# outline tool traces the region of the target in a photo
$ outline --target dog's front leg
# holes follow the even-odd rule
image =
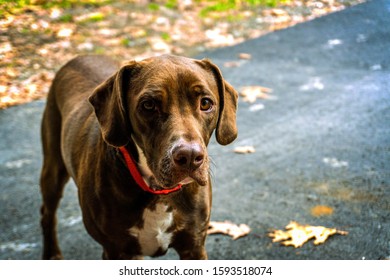
[[[203,246],[199,248],[194,248],[190,250],[187,250],[178,252],[181,260],[207,260],[208,258],[207,253],[204,247]]]
[[[172,247],[176,250],[182,260],[204,260],[209,259],[205,247],[206,231],[203,231],[196,233],[183,232],[178,234]]]

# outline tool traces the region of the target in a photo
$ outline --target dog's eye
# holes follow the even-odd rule
[[[209,98],[202,98],[200,102],[200,109],[203,111],[210,111],[213,105],[212,99],[211,101]]]
[[[154,102],[149,100],[150,101],[144,101],[142,104],[142,108],[147,111],[154,111],[156,108],[156,106]]]

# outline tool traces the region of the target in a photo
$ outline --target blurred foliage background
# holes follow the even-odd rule
[[[273,31],[295,25],[358,3],[364,0],[180,0],[13,0],[0,0],[0,109],[45,97],[55,73],[59,67],[77,55],[86,54],[104,54],[120,60],[139,59],[168,53],[177,55],[194,56],[207,50],[234,45],[263,35]],[[240,67],[244,62],[238,53],[232,60],[225,63],[222,67]]]
[[[203,16],[210,12],[220,12],[237,9],[250,6],[259,6],[259,5],[271,7],[275,7],[279,4],[288,2],[290,0],[221,0],[223,1],[205,0],[183,1],[177,0],[155,1],[139,0],[130,0],[124,2],[132,2],[147,5],[150,10],[158,10],[161,4],[167,8],[174,9],[179,8],[181,2],[191,3],[207,5],[200,11],[200,16]],[[39,7],[47,9],[55,7],[63,8],[67,8],[67,9],[78,6],[85,6],[96,7],[111,4],[119,1],[107,0],[55,0],[51,1],[47,0],[0,0],[0,16],[4,16],[8,13],[13,14],[19,13],[28,8]]]

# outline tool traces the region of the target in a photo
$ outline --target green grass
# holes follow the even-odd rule
[[[33,6],[40,7],[47,9],[55,7],[66,9],[78,6],[87,6],[97,7],[109,4],[115,2],[112,0],[38,0],[0,0],[0,18],[8,14],[17,14],[21,13],[26,9]],[[211,13],[221,13],[235,10],[239,10],[244,6],[259,6],[274,7],[287,2],[290,0],[223,0],[219,1],[211,0],[195,0],[194,5],[207,3],[208,5],[202,9],[199,15],[202,17],[206,17]],[[167,0],[160,3],[148,3],[147,8],[151,11],[159,11],[162,6],[170,9],[178,9],[178,0]],[[63,22],[69,22],[73,20],[70,15],[65,15],[58,19]],[[97,17],[90,18],[90,21],[95,22],[103,20],[104,16],[95,15]]]
[[[31,7],[40,7],[45,9],[49,9],[55,7],[67,9],[67,8],[71,8],[77,6],[88,6],[97,7],[109,4],[113,2],[112,0],[39,0],[41,1],[33,0],[0,0],[0,18],[8,14],[18,14],[22,13],[27,9]]]
[[[290,0],[234,0],[212,1],[207,1],[199,0],[196,2],[208,2],[213,3],[201,10],[200,15],[201,17],[205,17],[207,16],[212,12],[225,12],[235,10],[239,10],[244,6],[254,6],[252,7],[258,6],[275,7],[281,4],[288,2]]]
[[[86,21],[89,22],[99,22],[105,19],[105,15],[99,12],[98,13],[94,13],[90,15]]]
[[[211,12],[224,12],[226,11],[235,9],[237,6],[236,0],[226,0],[224,1],[217,1],[217,3],[209,6],[201,10],[200,15],[201,17],[205,17],[206,16]]]
[[[100,55],[105,54],[106,50],[104,47],[96,47],[94,51],[94,53]]]
[[[130,39],[125,37],[126,38],[122,38],[121,41],[121,45],[125,47],[128,47],[130,44],[131,40]]]
[[[52,0],[54,1],[46,0],[42,0],[44,1],[39,1],[39,5],[45,8],[59,7],[62,8],[71,8],[77,6],[88,6],[97,7],[105,5],[112,3],[112,1],[108,0]]]
[[[246,3],[247,1],[250,5],[257,6],[261,5],[262,6],[275,7],[280,4],[282,4],[288,2],[288,0],[247,0]]]
[[[165,7],[171,9],[177,9],[178,4],[177,1],[178,0],[169,0],[165,3]]]
[[[20,13],[20,11],[30,4],[30,1],[28,0],[0,0],[0,18],[1,18],[8,14],[15,14]]]
[[[148,9],[151,11],[157,11],[161,8],[160,7],[157,3],[149,3],[148,5]]]
[[[169,33],[164,32],[164,33],[161,34],[161,37],[164,41],[169,42],[171,41],[171,37]]]
[[[58,20],[61,22],[66,23],[72,22],[73,20],[73,16],[70,14],[64,14],[60,16]]]
[[[79,6],[83,6],[88,7],[88,6],[97,7],[107,5],[113,2],[113,0],[38,0],[0,0],[0,19],[9,15],[15,15],[22,14],[25,10],[38,7],[45,9],[58,8],[67,9]],[[68,22],[73,19],[67,18],[59,19],[64,22]],[[102,18],[97,18],[94,20],[98,21],[103,20]]]

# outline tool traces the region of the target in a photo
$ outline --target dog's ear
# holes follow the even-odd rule
[[[234,88],[226,81],[223,78],[221,72],[217,66],[207,59],[204,59],[200,61],[214,76],[218,86],[219,96],[220,100],[219,117],[216,130],[216,138],[219,144],[224,145],[229,144],[235,140],[237,136],[236,115],[238,94]]]
[[[103,139],[109,144],[116,147],[125,146],[128,142],[132,131],[127,111],[126,96],[130,83],[132,73],[136,66],[136,62],[131,62],[121,67],[115,74],[114,74],[101,84],[97,86],[92,94],[89,98],[89,101],[93,107],[100,126]]]

